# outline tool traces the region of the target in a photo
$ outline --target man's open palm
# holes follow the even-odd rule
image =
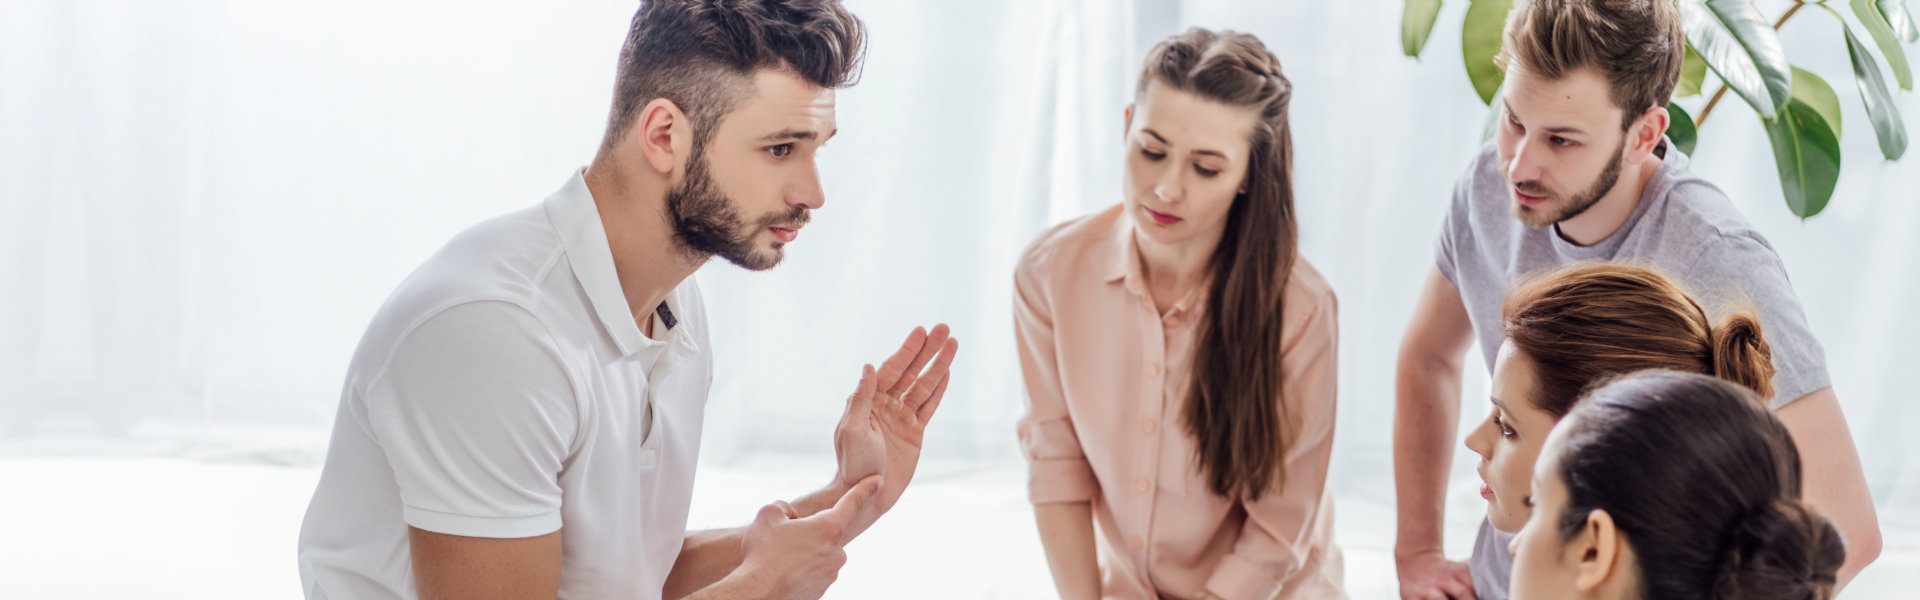
[[[858,387],[848,400],[846,411],[835,431],[835,448],[840,468],[834,485],[845,490],[871,475],[883,476],[883,485],[862,516],[856,517],[847,537],[851,539],[897,503],[915,472],[921,451],[925,426],[939,405],[949,382],[949,370],[959,344],[943,323],[928,331],[916,327],[901,348],[878,367],[866,365]]]

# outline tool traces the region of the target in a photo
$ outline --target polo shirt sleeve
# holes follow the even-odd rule
[[[560,529],[562,494],[558,479],[577,432],[579,415],[574,386],[553,336],[537,318],[522,307],[508,302],[480,301],[457,305],[434,314],[408,333],[370,387],[366,399],[369,428],[383,450],[398,484],[405,523],[423,530],[470,537],[515,538],[543,535]]]

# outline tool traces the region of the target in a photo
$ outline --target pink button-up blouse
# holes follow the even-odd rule
[[[1024,254],[1016,270],[1015,333],[1030,403],[1017,431],[1030,468],[1030,498],[1033,503],[1090,502],[1101,539],[1103,597],[1111,599],[1203,598],[1210,594],[1229,600],[1341,597],[1342,560],[1332,541],[1332,503],[1325,484],[1335,422],[1337,323],[1336,297],[1320,274],[1302,258],[1297,260],[1284,293],[1282,376],[1282,408],[1287,421],[1284,483],[1255,501],[1213,494],[1198,470],[1193,440],[1181,424],[1196,326],[1204,307],[1204,284],[1161,315],[1148,294],[1130,220],[1117,206],[1046,231]]]

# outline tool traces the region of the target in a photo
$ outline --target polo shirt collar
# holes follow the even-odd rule
[[[624,357],[659,343],[646,337],[639,328],[619,283],[605,229],[594,200],[585,182],[583,170],[576,170],[565,185],[545,199],[544,207],[562,243],[574,276],[584,290],[594,313]]]

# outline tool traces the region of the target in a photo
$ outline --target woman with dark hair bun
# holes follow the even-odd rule
[[[1758,600],[1823,600],[1832,598],[1845,547],[1835,526],[1802,503],[1799,455],[1786,428],[1751,389],[1699,374],[1651,370],[1616,379],[1590,392],[1552,431],[1534,468],[1530,518],[1510,546],[1516,560],[1510,587],[1516,599],[1583,598]]]

